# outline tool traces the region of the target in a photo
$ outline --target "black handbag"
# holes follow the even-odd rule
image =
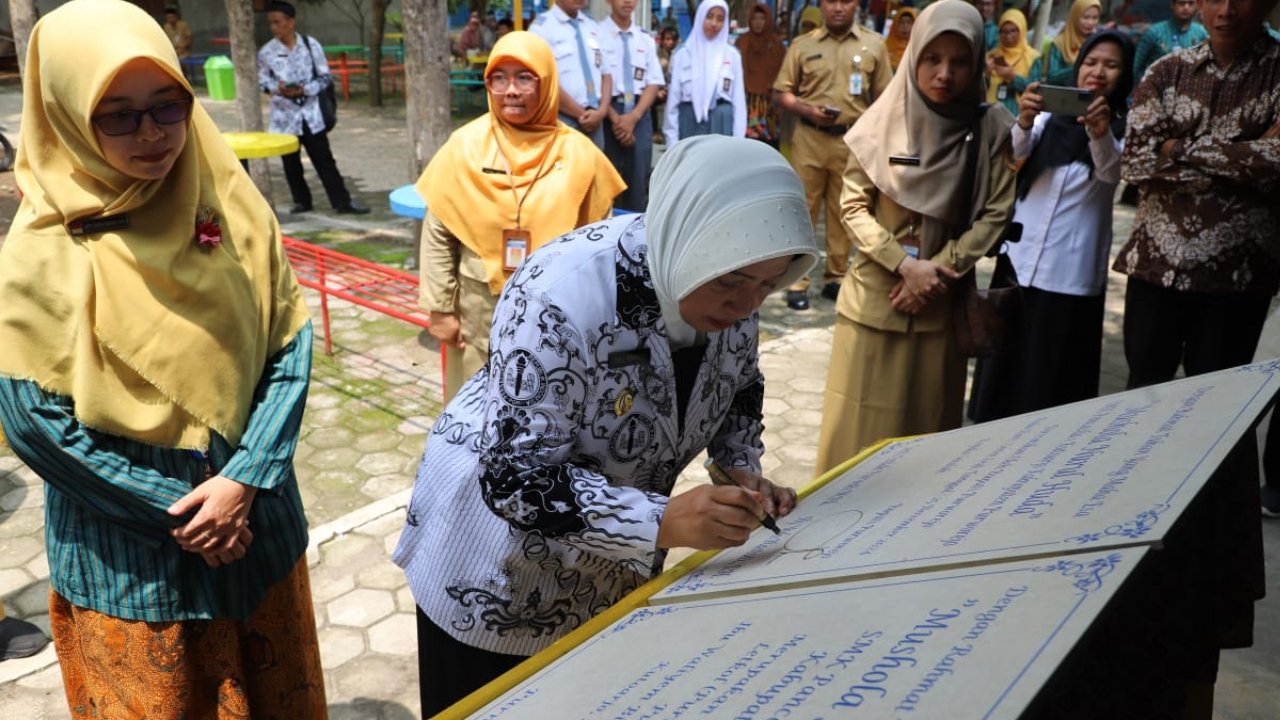
[[[1016,328],[1021,319],[1022,298],[1020,286],[977,288],[976,270],[970,270],[953,288],[956,295],[952,303],[952,323],[959,352],[962,357],[986,357],[996,354],[1004,345],[1010,328]],[[982,107],[974,124],[967,157],[968,177],[973,182],[981,139],[980,129],[986,108]],[[1007,230],[993,247],[997,249],[1005,242],[1016,242],[1021,236],[1021,225]],[[977,192],[971,187],[970,198]]]
[[[327,80],[326,86],[319,92],[317,96],[325,132],[332,130],[336,125],[337,99],[331,75]],[[311,46],[312,40],[299,33],[307,47],[308,53],[312,67],[312,79],[318,79],[318,75],[313,55],[311,53]]]

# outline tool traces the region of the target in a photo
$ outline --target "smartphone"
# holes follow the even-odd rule
[[[1047,85],[1042,84],[1035,92],[1043,98],[1043,109],[1049,113],[1062,114],[1078,117],[1084,115],[1093,98],[1093,92],[1082,88]]]
[[[821,109],[822,112],[829,117],[833,118],[837,118],[840,114],[839,110],[833,107],[827,106],[823,106]]]

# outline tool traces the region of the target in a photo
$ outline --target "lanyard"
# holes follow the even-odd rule
[[[497,131],[491,127],[498,150],[504,162],[504,169],[509,179],[509,183],[516,206],[516,216],[515,220],[517,229],[521,228],[521,209],[533,186],[542,175],[542,171],[545,166],[545,162],[550,152],[544,154],[532,180],[522,196],[517,194],[513,174],[511,170],[511,164],[508,159],[497,136]]]

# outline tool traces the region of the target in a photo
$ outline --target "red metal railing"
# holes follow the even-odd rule
[[[326,354],[332,355],[328,301],[331,296],[423,328],[430,328],[429,313],[418,305],[419,281],[416,275],[391,268],[286,236],[283,240],[286,255],[300,284],[320,293],[322,317]],[[441,345],[442,388],[446,366],[445,346]]]

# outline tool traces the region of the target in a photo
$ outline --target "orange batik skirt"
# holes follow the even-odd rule
[[[303,557],[287,577],[271,587],[249,621],[225,619],[172,622],[127,621],[75,606],[55,591],[50,594],[50,622],[72,718],[172,720],[308,720],[328,717],[306,561]]]

